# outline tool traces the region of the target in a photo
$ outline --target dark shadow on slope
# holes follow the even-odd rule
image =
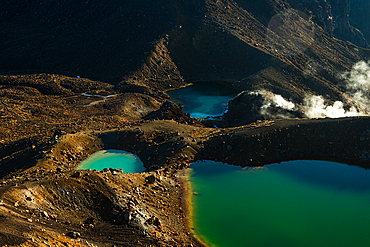
[[[148,52],[152,49],[153,42],[170,31],[175,26],[177,11],[172,1],[150,1],[144,2],[131,0],[123,2],[98,0],[78,2],[43,1],[39,0],[27,3],[25,7],[21,8],[17,5],[8,4],[3,6],[2,12],[9,12],[1,18],[0,27],[3,33],[0,42],[0,67],[1,71],[34,69],[40,72],[45,72],[56,70],[68,75],[78,75],[111,83],[118,83],[123,76],[138,68],[146,57]]]

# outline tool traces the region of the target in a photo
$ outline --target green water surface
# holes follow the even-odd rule
[[[263,247],[292,247],[365,246],[370,246],[370,172],[364,169],[339,163],[320,161],[293,161],[269,165],[259,169],[243,169],[239,167],[209,161],[193,163],[189,178],[192,188],[195,193],[192,197],[193,203],[193,216],[195,231],[199,238],[212,246],[233,247],[240,246]]]
[[[209,116],[213,117],[218,116],[223,114],[226,108],[227,104],[232,98],[236,96],[237,92],[222,84],[214,82],[202,82],[187,87],[172,91],[167,92],[171,97],[171,101],[175,103],[183,106],[184,113],[190,113],[190,117],[203,118]]]
[[[76,169],[81,170],[91,169],[92,170],[102,170],[105,168],[119,169],[123,169],[123,173],[135,173],[144,171],[145,169],[142,162],[139,157],[131,153],[125,151],[119,150],[104,150],[95,153],[79,164]]]

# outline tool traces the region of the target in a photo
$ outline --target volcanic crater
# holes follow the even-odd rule
[[[339,160],[367,168],[370,161],[369,108],[355,100],[347,86],[350,79],[342,74],[355,70],[356,63],[369,60],[366,30],[362,33],[350,25],[350,21],[361,26],[364,22],[358,18],[342,18],[350,6],[336,1],[316,1],[316,6],[303,1],[274,0],[254,2],[245,0],[145,1],[130,1],[126,2],[98,0],[75,3],[36,0],[0,3],[0,26],[2,33],[0,46],[0,244],[11,246],[199,246],[203,245],[191,234],[188,223],[188,214],[181,198],[185,191],[175,174],[197,160],[213,160],[235,165],[255,167],[288,160],[305,159]],[[220,82],[241,94],[229,102],[227,111],[217,119],[196,119],[183,112],[182,106],[171,102],[167,92],[195,83]],[[146,170],[140,173],[126,174],[119,170],[109,169],[102,171],[76,170],[77,165],[95,152],[108,149],[124,150],[136,154],[143,162]],[[362,114],[345,118],[307,118],[303,110],[306,95],[323,97],[327,106],[339,101],[343,103],[343,110],[354,109]],[[268,106],[269,116],[259,111],[266,98],[252,97],[250,93],[265,90],[295,104],[300,110],[287,117],[283,108],[276,103]],[[344,24],[339,27],[327,21],[328,15]],[[364,11],[356,3],[351,15]],[[331,2],[332,12],[322,12]],[[363,95],[366,103],[369,95]]]

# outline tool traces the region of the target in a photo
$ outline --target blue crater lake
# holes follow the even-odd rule
[[[268,165],[261,168],[243,168],[210,161],[199,162],[193,163],[185,173],[190,186],[191,215],[193,231],[197,238],[210,246],[224,247],[228,246],[275,247],[320,247],[337,246],[350,247],[369,246],[370,240],[370,172],[362,168],[334,162],[301,160]]]
[[[224,84],[215,82],[202,82],[176,90],[171,91],[167,92],[170,97],[172,102],[183,106],[184,113],[189,113],[191,117],[202,118],[209,116],[212,117],[218,116],[223,114],[229,101],[236,96],[237,92]]]
[[[136,173],[144,171],[145,169],[142,162],[137,155],[125,151],[117,150],[102,150],[104,151],[99,151],[93,154],[79,164],[76,169],[79,170],[84,170],[88,169],[95,170],[102,170],[106,168],[119,169],[123,169],[123,173]]]

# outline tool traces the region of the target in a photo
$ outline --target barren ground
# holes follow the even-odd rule
[[[169,96],[164,92],[195,82],[221,80],[237,91],[266,89],[300,104],[305,94],[323,95],[330,101],[346,99],[345,82],[340,78],[340,74],[351,69],[356,62],[369,59],[369,51],[333,37],[314,21],[316,17],[294,11],[286,1],[279,0],[254,2],[241,0],[195,1],[147,1],[144,8],[140,1],[131,1],[123,8],[118,1],[97,0],[74,3],[34,0],[1,3],[0,24],[0,139],[0,245],[17,246],[189,246],[200,245],[191,236],[186,214],[181,206],[182,191],[175,174],[193,161],[207,159],[243,166],[257,166],[286,160],[314,158],[347,161],[351,164],[368,167],[370,163],[370,118],[268,120],[242,124],[240,119],[250,119],[243,105],[217,123],[219,127],[239,126],[215,129],[213,122],[203,123],[184,114],[180,106],[168,102]],[[74,167],[94,152],[104,149],[122,149],[137,154],[144,163],[147,171],[136,174],[124,174],[119,170],[95,171],[76,171]],[[282,19],[280,27],[269,21]]]

